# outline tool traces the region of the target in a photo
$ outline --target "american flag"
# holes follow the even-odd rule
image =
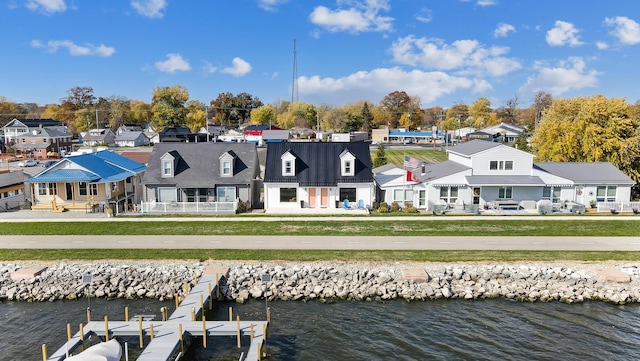
[[[404,156],[404,168],[407,169],[414,169],[418,167],[419,165],[419,161],[416,159],[412,157],[406,156]]]

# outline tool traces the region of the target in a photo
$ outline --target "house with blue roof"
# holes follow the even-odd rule
[[[143,164],[136,162],[109,150],[92,150],[91,152],[70,155],[58,161],[25,181],[29,188],[31,209],[49,211],[78,211],[97,212],[111,210],[114,214],[131,211],[141,200],[142,193],[141,180],[146,168]]]
[[[267,149],[264,180],[264,205],[267,213],[291,212],[324,213],[339,213],[358,209],[365,211],[372,207],[374,193],[369,143],[362,142],[290,142],[270,143]]]

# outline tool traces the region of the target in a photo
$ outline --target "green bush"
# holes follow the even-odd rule
[[[249,205],[248,201],[244,201],[240,200],[239,199],[236,211],[236,213],[245,213],[249,211]]]
[[[395,212],[400,211],[400,207],[399,203],[395,202],[393,202],[391,206],[391,210]]]
[[[379,206],[381,207],[377,208],[378,213],[387,213],[389,212],[389,208],[386,206]]]

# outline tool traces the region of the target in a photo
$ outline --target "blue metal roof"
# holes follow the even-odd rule
[[[106,150],[94,153],[90,153],[66,157],[63,161],[72,162],[84,169],[55,169],[47,168],[24,182],[61,182],[78,181],[97,182],[101,183],[106,182],[113,182],[123,180],[137,173],[144,171],[147,167],[142,164],[129,159],[111,151]]]

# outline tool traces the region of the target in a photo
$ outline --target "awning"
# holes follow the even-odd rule
[[[470,186],[467,184],[462,184],[450,183],[448,184],[431,184],[434,188],[451,187],[460,187],[460,188]]]
[[[546,185],[542,179],[537,176],[497,175],[479,175],[475,176],[466,176],[467,181],[470,185],[477,186],[544,186]]]
[[[20,189],[24,189],[25,188],[24,184],[17,184],[19,185],[14,185],[0,188],[0,193],[7,192],[9,192]]]

